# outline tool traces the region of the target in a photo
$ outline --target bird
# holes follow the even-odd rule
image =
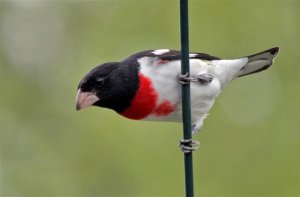
[[[182,107],[181,86],[189,83],[191,92],[191,110],[192,134],[196,133],[201,129],[203,122],[214,103],[215,99],[229,82],[237,78],[256,73],[268,69],[273,63],[275,58],[279,52],[279,47],[275,47],[252,55],[231,59],[224,59],[204,53],[199,53],[189,52],[190,73],[181,74],[181,52],[176,50],[166,49],[158,49],[142,51],[134,54],[118,62],[110,62],[99,65],[91,70],[80,80],[77,91],[76,100],[76,110],[80,110],[92,106],[112,109],[120,115],[130,119],[140,120],[182,122]],[[200,142],[181,140],[179,145],[182,151],[186,153],[197,149]]]

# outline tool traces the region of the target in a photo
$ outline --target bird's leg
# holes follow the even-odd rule
[[[188,73],[184,74],[178,73],[177,76],[176,76],[179,82],[179,83],[183,84],[187,84],[191,82],[192,81],[197,81],[199,80],[195,77],[189,76],[188,78]]]
[[[199,147],[199,143],[200,145],[199,141],[195,141],[191,139],[186,140],[184,139],[182,140],[180,140],[179,147],[183,153],[189,153],[198,149]]]
[[[207,73],[202,73],[204,74],[201,74],[196,77],[198,81],[202,84],[206,84],[211,82],[213,80],[213,76],[212,75]]]

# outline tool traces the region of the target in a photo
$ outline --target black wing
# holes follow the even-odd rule
[[[132,55],[124,60],[125,61],[131,62],[135,62],[139,59],[143,57],[149,57],[158,58],[163,61],[168,61],[179,60],[181,59],[181,55],[180,51],[172,50],[171,50],[164,52],[159,53],[158,50],[146,50],[148,51],[143,51]],[[220,60],[220,58],[203,53],[196,53],[190,52],[190,59],[212,60]]]

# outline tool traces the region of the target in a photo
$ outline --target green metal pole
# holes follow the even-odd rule
[[[189,35],[188,12],[188,0],[180,0],[180,30],[181,36],[180,34],[181,40],[181,74],[185,74],[190,72],[189,65]],[[186,84],[182,84],[182,103],[183,109],[182,107],[183,121],[183,136],[185,140],[192,139],[191,126],[191,112],[190,89],[190,83]],[[193,161],[192,152],[188,153],[185,153],[184,156],[185,178],[186,197],[194,197],[193,176]]]

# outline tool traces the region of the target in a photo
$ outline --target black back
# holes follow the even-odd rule
[[[180,60],[181,58],[181,51],[171,50],[168,52],[160,54],[162,55],[157,55],[153,53],[156,50],[148,50],[146,51],[139,52],[130,56],[123,61],[126,62],[132,62],[137,60],[138,59],[146,56],[147,57],[160,58],[158,59],[170,61],[175,60]],[[209,60],[220,60],[220,58],[203,53],[196,53],[190,52],[190,54],[196,54],[192,57],[190,57],[190,59],[194,59]]]

